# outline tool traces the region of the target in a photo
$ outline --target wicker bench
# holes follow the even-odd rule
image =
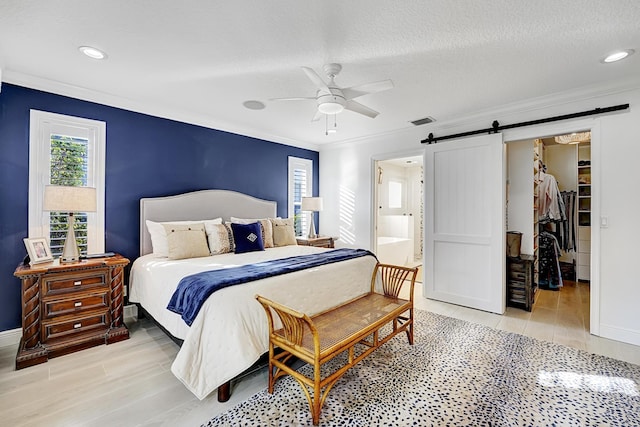
[[[377,348],[401,332],[406,332],[409,344],[413,345],[413,293],[417,269],[378,263],[373,271],[370,292],[362,296],[311,317],[261,296],[255,296],[266,311],[269,324],[269,375],[268,392],[273,393],[275,381],[280,377],[288,374],[297,380],[301,386],[309,403],[314,425],[318,425],[321,409],[329,392],[338,379],[349,369],[370,354]],[[342,353],[346,355],[344,364],[338,369],[322,377],[321,366]],[[295,357],[313,366],[313,377],[303,375],[287,364]],[[405,281],[410,285],[409,300],[400,299],[398,295]],[[378,331],[387,324],[391,324],[390,332],[382,337]],[[277,314],[283,326],[276,330],[273,312]],[[280,352],[274,351],[276,347],[280,348]],[[376,288],[382,291],[377,293]]]

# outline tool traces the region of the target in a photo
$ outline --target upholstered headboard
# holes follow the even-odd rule
[[[226,190],[202,190],[171,196],[140,199],[140,255],[144,255],[152,252],[151,238],[147,230],[145,221],[149,220],[158,222],[173,221],[214,219],[220,217],[227,222],[231,216],[239,218],[258,218],[277,217],[277,202],[259,199],[242,193]]]

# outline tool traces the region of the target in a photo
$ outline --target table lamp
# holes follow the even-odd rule
[[[77,262],[79,259],[79,251],[75,236],[74,225],[75,220],[74,213],[79,212],[96,212],[96,189],[92,187],[45,185],[43,209],[48,211],[63,212],[68,212],[68,228],[63,250],[60,260],[63,263]]]
[[[315,229],[314,212],[322,211],[323,207],[323,199],[320,197],[302,197],[301,210],[304,211],[311,211],[311,218],[308,238],[312,239],[318,237]]]

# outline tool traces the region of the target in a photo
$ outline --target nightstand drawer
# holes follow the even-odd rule
[[[75,297],[77,298],[59,299],[43,302],[44,311],[43,316],[45,319],[57,316],[83,312],[101,308],[105,309],[109,307],[109,303],[108,292],[105,291],[101,293]]]
[[[49,340],[72,334],[89,331],[97,329],[107,329],[108,325],[108,310],[104,310],[100,313],[84,316],[79,316],[63,321],[53,322],[43,321],[43,328],[44,340]]]
[[[508,277],[510,279],[520,280],[524,281],[526,277],[526,273],[523,271],[510,271]]]
[[[514,262],[510,262],[509,265],[509,269],[512,271],[523,272],[525,271],[525,267],[524,263]]]
[[[84,290],[91,288],[104,287],[108,287],[108,269],[95,269],[85,272],[73,272],[53,274],[43,277],[43,296],[60,294]]]

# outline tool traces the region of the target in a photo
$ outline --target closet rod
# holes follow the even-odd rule
[[[427,138],[421,141],[421,143],[433,144],[443,140],[452,139],[485,133],[496,133],[502,130],[515,128],[546,123],[594,115],[629,109],[629,103],[609,107],[601,108],[596,108],[591,110],[551,117],[501,126],[497,120],[493,121],[491,128],[482,129],[443,136],[441,137],[434,137],[433,133],[430,133]]]

